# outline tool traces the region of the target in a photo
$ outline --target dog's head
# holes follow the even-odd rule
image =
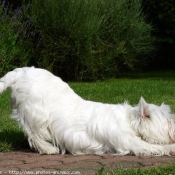
[[[163,105],[159,106],[152,104],[148,104],[141,96],[141,98],[137,107],[136,106],[137,112],[137,116],[136,114],[137,121],[137,125],[135,128],[142,139],[150,143],[159,144],[168,144],[175,143],[175,115],[171,113],[170,107],[167,105],[161,104]]]

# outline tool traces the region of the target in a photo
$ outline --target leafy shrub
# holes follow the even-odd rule
[[[0,1],[0,20],[1,22],[0,29],[0,74],[1,76],[7,72],[17,67],[27,66],[30,61],[35,50],[33,42],[33,38],[35,38],[35,33],[30,30],[31,28],[30,21],[28,20],[24,20],[23,12],[22,8],[18,8],[14,11],[12,10],[12,6],[4,1]]]
[[[36,0],[31,2],[31,16],[35,19],[35,24],[39,30],[42,30],[42,43],[39,49],[39,57],[35,59],[35,63],[40,67],[47,68],[60,76],[64,79],[81,81],[86,80],[96,80],[105,78],[111,76],[115,77],[127,69],[133,69],[146,62],[146,58],[154,48],[153,43],[154,39],[150,35],[152,29],[151,25],[145,22],[145,18],[141,11],[141,4],[140,0],[94,0],[89,0],[85,1],[79,0]]]

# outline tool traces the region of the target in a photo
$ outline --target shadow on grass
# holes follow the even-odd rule
[[[6,130],[2,130],[1,132],[0,130],[0,152],[19,151],[17,150],[26,149],[30,149],[27,139],[24,135],[25,134],[21,131]]]

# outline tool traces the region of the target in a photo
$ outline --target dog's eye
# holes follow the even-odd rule
[[[147,115],[146,118],[150,118],[150,115]]]

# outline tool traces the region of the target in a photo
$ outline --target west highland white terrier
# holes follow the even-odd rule
[[[137,106],[133,107],[127,103],[121,104],[106,104],[84,100],[80,97],[64,82],[58,77],[45,70],[32,67],[25,67],[23,68],[18,68],[8,73],[2,78],[0,80],[0,94],[10,86],[11,90],[12,118],[16,119],[19,124],[27,136],[30,147],[42,154],[56,154],[61,153],[63,154],[67,151],[73,154],[100,154],[109,153],[119,155],[133,154],[136,155],[171,155],[175,154],[175,126],[175,115],[171,114],[169,106],[162,104],[160,107],[153,104],[148,104],[141,96],[141,98]]]

